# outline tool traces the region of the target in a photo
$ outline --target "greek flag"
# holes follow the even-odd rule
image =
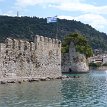
[[[57,16],[53,16],[55,17],[47,17],[47,23],[57,22]]]

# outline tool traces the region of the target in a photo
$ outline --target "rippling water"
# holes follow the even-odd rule
[[[56,80],[52,81],[36,82],[29,83],[27,82],[20,84],[8,84],[0,85],[0,107],[107,107],[107,72],[99,71],[91,71],[90,73],[86,74],[80,74],[80,78],[76,78],[68,80]]]

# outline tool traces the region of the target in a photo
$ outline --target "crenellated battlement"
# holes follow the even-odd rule
[[[12,48],[13,46],[13,40],[10,38],[8,38],[5,40],[6,48]]]
[[[36,50],[35,43],[34,42],[30,42],[30,49],[31,51]]]
[[[59,46],[60,43],[61,45],[61,41],[57,39],[45,37],[37,35],[36,34],[34,41],[34,43],[44,42],[45,43],[51,43]]]
[[[0,52],[3,52],[6,47],[6,44],[2,43],[0,43]]]
[[[54,47],[55,48],[61,48],[61,41],[57,39],[50,38],[37,35],[36,34],[34,41],[35,42],[31,42],[24,40],[17,39],[9,38],[6,39],[4,45],[2,42],[0,45],[0,51],[8,49],[6,50],[16,50],[19,51],[17,50],[23,51],[25,51],[30,50],[28,51],[34,50],[38,50],[39,47],[39,51],[42,47],[43,48],[45,49],[50,47],[50,48]]]
[[[50,45],[55,45],[59,47],[61,43],[62,42],[57,39],[54,39],[50,38],[37,35],[36,34],[34,41],[35,42],[29,42],[25,40],[21,40],[9,38],[6,39],[4,44],[5,44],[7,49],[15,49],[24,51],[25,50],[36,50],[36,48],[35,47],[39,44],[37,43],[41,43],[38,45],[43,45],[41,46],[48,44],[46,45],[50,44],[48,45],[52,44]]]
[[[33,42],[30,42],[26,40],[17,39],[11,38],[7,38],[5,41],[5,43],[0,43],[0,78],[3,77],[10,75],[12,76],[13,74],[19,77],[27,77],[31,76],[40,78],[43,77],[51,77],[55,78],[59,76],[61,76],[61,41],[60,41],[57,39],[50,38],[37,35],[36,35]]]

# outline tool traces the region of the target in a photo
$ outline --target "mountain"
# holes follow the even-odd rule
[[[63,40],[64,37],[69,34],[72,33],[77,32],[75,33],[80,33],[80,34],[85,36],[87,40],[92,47],[94,49],[98,49],[107,50],[107,35],[105,33],[97,31],[97,30],[93,28],[89,25],[88,24],[84,24],[79,21],[72,20],[58,19],[58,22],[56,23],[47,23],[46,20],[47,19],[35,17],[14,17],[4,16],[0,16],[0,42],[4,42],[4,41],[7,37],[18,38],[25,39],[31,41],[32,41],[35,34],[54,38],[56,37],[56,31],[57,33],[58,40],[59,39]]]

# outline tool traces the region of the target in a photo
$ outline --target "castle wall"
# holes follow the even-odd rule
[[[0,78],[9,78],[24,77],[22,78],[31,77],[40,78],[45,77],[49,77],[56,78],[60,76],[61,76],[61,42],[58,40],[36,35],[34,41],[35,42],[30,42],[22,40],[19,40],[7,38],[4,44],[1,43],[0,46]]]

